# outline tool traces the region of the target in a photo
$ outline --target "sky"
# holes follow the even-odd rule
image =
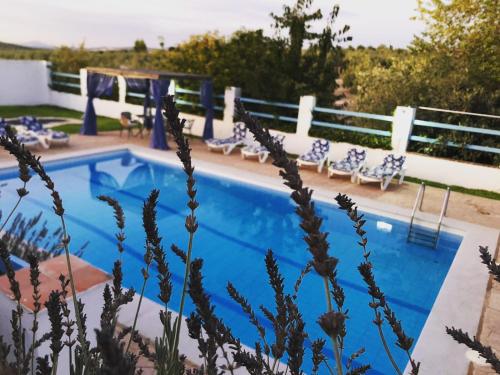
[[[88,48],[105,47],[130,47],[136,39],[144,39],[149,47],[159,47],[159,36],[164,38],[166,46],[176,45],[194,34],[216,31],[223,35],[228,35],[241,28],[252,29],[263,28],[268,35],[272,33],[270,12],[280,13],[284,3],[291,4],[294,0],[0,0],[2,19],[0,23],[0,41],[23,44],[43,44],[53,46],[67,45],[76,46],[83,42]],[[314,5],[322,10],[324,15],[328,14],[334,4],[340,4],[339,26],[346,24],[351,25],[352,45],[376,46],[382,44],[404,47],[408,45],[414,34],[419,34],[423,29],[423,24],[410,18],[416,15],[416,0],[315,0]]]

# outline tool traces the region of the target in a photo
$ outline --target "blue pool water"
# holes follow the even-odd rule
[[[273,297],[265,276],[264,255],[268,248],[273,248],[290,292],[302,268],[310,259],[293,205],[286,194],[204,174],[196,173],[199,205],[197,213],[200,226],[194,240],[194,256],[204,258],[204,283],[216,306],[216,311],[246,345],[252,346],[257,338],[256,333],[239,308],[227,295],[225,287],[230,279],[255,308],[262,304],[272,308]],[[67,224],[74,250],[89,240],[89,245],[83,255],[84,259],[109,272],[117,255],[114,235],[116,229],[110,208],[95,198],[101,194],[111,195],[120,201],[125,211],[127,228],[126,251],[123,257],[125,285],[138,288],[142,279],[140,269],[143,261],[144,241],[141,218],[143,200],[153,187],[161,190],[158,212],[159,228],[167,250],[172,242],[186,249],[187,234],[184,228],[184,220],[187,213],[184,174],[180,169],[139,158],[126,151],[50,163],[46,166],[65,202]],[[461,240],[458,236],[442,233],[437,251],[406,242],[408,224],[368,213],[366,227],[377,279],[409,335],[417,339],[434,302]],[[319,202],[317,208],[324,221],[324,229],[330,233],[331,253],[340,259],[338,274],[346,293],[346,306],[349,310],[348,331],[344,352],[347,356],[362,347],[368,348],[360,362],[373,365],[372,374],[393,373],[384,353],[375,327],[365,286],[356,268],[362,259],[352,225],[345,214],[332,205]],[[305,279],[298,301],[311,339],[324,336],[315,321],[325,310],[323,285],[318,276],[311,273]],[[36,177],[28,187],[30,193],[23,202],[21,210],[26,216],[44,211],[50,226],[54,227],[59,223],[51,212],[51,198]],[[2,189],[2,209],[6,212],[14,201],[19,183],[16,170],[0,171],[0,183],[7,183]],[[175,311],[178,307],[184,265],[169,253],[168,257],[173,275],[174,289],[171,306]],[[404,368],[407,358],[394,346],[394,336],[387,330],[387,336],[399,365]],[[152,277],[145,294],[155,301],[158,288]],[[390,232],[377,229],[377,221],[393,225]],[[192,305],[188,301],[187,312],[191,311]]]

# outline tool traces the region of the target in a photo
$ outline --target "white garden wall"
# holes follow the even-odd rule
[[[0,59],[0,105],[28,105],[49,104],[49,64],[45,61],[17,60],[8,60]]]
[[[49,104],[84,112],[86,105],[86,69],[81,69],[80,74],[81,95],[77,95],[50,90],[48,63],[44,61],[0,60],[0,105],[19,105]],[[407,175],[450,185],[500,192],[500,168],[427,156],[415,153],[405,153],[407,157]],[[297,155],[306,152],[315,139],[309,136],[315,99],[311,96],[301,97],[296,133],[281,133],[286,135],[284,146],[287,152]],[[415,111],[408,107],[398,107],[395,112],[391,144],[395,153],[403,153],[407,146]],[[142,106],[125,103],[124,79],[119,79],[119,101],[93,99],[97,115],[119,118],[121,112],[126,111],[136,114],[142,114]],[[229,86],[225,91],[225,99],[224,120],[214,120],[214,137],[224,137],[231,135],[233,124],[234,99],[241,96],[241,89]],[[368,152],[367,162],[369,166],[379,164],[389,151],[364,147]],[[332,143],[330,155],[331,160],[342,158],[350,147],[361,147],[345,143]],[[197,136],[202,136],[205,117],[181,113],[182,117],[195,120],[191,133]],[[249,141],[253,138],[248,135]]]

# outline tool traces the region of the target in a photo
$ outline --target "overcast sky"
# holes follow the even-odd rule
[[[271,34],[271,12],[280,12],[284,2],[293,4],[293,0],[31,0],[0,0],[1,19],[0,24],[0,41],[15,43],[28,43],[39,42],[52,46],[67,45],[75,46],[83,42],[88,47],[122,47],[131,46],[136,39],[144,39],[149,47],[158,47],[158,36],[164,37],[166,46],[174,45],[186,39],[191,35],[217,30],[222,34],[227,35],[240,28],[254,29],[262,28]],[[412,40],[413,35],[421,32],[423,28],[421,22],[410,20],[416,13],[416,0],[315,0],[314,4],[327,14],[334,3],[340,4],[340,13],[339,24],[350,24],[354,45],[377,45],[382,44],[404,47]]]

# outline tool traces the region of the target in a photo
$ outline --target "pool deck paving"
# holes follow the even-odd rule
[[[418,184],[408,182],[398,185],[393,182],[386,191],[381,191],[377,183],[359,185],[351,183],[348,178],[328,178],[325,170],[320,174],[314,169],[302,168],[301,174],[306,186],[324,189],[332,191],[332,199],[338,192],[375,200],[379,202],[410,209],[412,208],[419,188]],[[451,191],[447,217],[488,227],[500,229],[500,201]],[[272,165],[269,159],[266,164],[261,164],[254,160],[242,160],[239,150],[234,150],[232,154],[227,156],[217,152],[210,152],[200,139],[192,139],[194,166],[196,167],[196,159],[217,164],[227,165],[240,170],[274,177],[278,176],[278,169]],[[79,151],[123,144],[131,144],[148,147],[149,138],[119,136],[119,132],[103,132],[96,136],[71,135],[71,144],[67,147],[55,147],[47,150],[36,148],[34,152],[43,156],[48,155],[54,155],[71,151]],[[442,206],[445,190],[427,186],[422,211],[428,213],[439,215]],[[13,159],[5,151],[0,150],[0,162]],[[169,144],[172,148],[175,146],[173,141],[169,139]],[[410,176],[411,171],[407,171]]]
[[[306,186],[332,192],[332,198],[339,192],[354,196],[375,200],[380,203],[392,205],[411,210],[419,187],[418,184],[405,182],[401,185],[391,184],[385,192],[380,190],[379,184],[367,184],[359,185],[351,183],[348,178],[328,178],[325,169],[321,175],[314,169],[302,169],[301,174]],[[500,201],[456,192],[452,191],[446,217],[497,229],[500,229]],[[207,162],[229,166],[243,172],[248,172],[274,178],[278,175],[278,170],[269,161],[265,164],[261,164],[254,160],[241,160],[239,149],[227,156],[218,153],[209,151],[200,139],[192,139],[192,150],[195,168],[197,160]],[[47,150],[37,149],[33,151],[41,156],[54,155],[74,151],[80,151],[112,146],[130,144],[148,147],[149,138],[119,136],[119,132],[106,132],[93,137],[89,136],[72,135],[70,146],[53,148]],[[491,345],[496,352],[500,354],[500,284],[490,279],[487,292],[478,334],[481,341],[487,345]],[[439,216],[445,191],[440,189],[427,186],[422,211]],[[494,373],[488,366],[470,365],[469,374],[487,374]],[[11,161],[12,157],[2,150],[0,154],[0,162]],[[498,245],[496,249],[489,249],[495,253],[495,258],[500,261]],[[174,148],[173,140],[169,140],[170,147]],[[410,176],[412,171],[407,171]]]

